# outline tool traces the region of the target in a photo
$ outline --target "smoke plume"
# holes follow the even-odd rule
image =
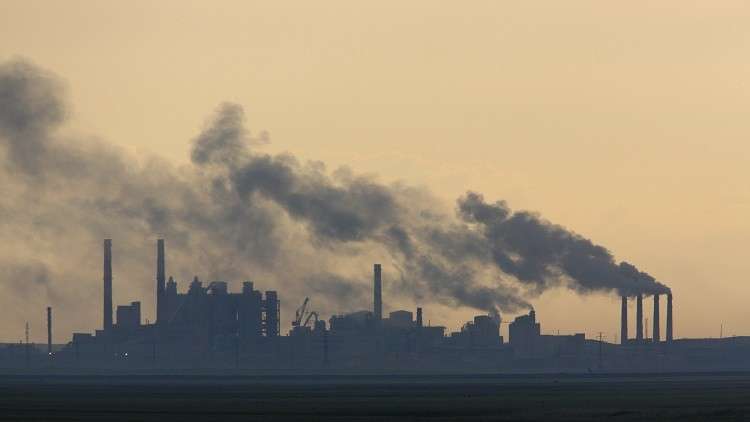
[[[371,262],[384,262],[391,292],[419,301],[469,307],[488,312],[513,312],[531,307],[528,300],[552,286],[566,286],[580,293],[650,294],[667,292],[668,288],[628,263],[616,263],[609,250],[527,211],[511,211],[504,202],[487,203],[481,194],[470,192],[459,198],[453,211],[426,191],[399,183],[385,184],[347,169],[327,170],[321,162],[304,162],[288,154],[271,155],[261,151],[269,136],[264,132],[253,134],[245,126],[244,108],[236,104],[221,104],[190,144],[190,165],[177,166],[156,157],[134,157],[106,143],[61,134],[68,112],[63,85],[57,77],[22,60],[0,64],[0,173],[4,195],[0,199],[3,275],[45,287],[31,300],[30,288],[14,289],[4,282],[2,295],[13,298],[18,309],[27,301],[69,303],[99,300],[101,238],[114,238],[115,292],[126,282],[136,286],[147,310],[153,294],[153,249],[144,247],[161,235],[168,240],[168,270],[179,280],[191,280],[193,275],[238,281],[252,276],[263,289],[276,288],[292,307],[295,298],[315,293],[319,305],[342,311],[369,305]]]

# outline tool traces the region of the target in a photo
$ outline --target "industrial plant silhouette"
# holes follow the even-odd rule
[[[240,293],[231,293],[227,281],[215,281],[205,284],[195,277],[183,294],[172,277],[167,278],[165,241],[159,238],[156,247],[156,322],[142,324],[140,301],[113,307],[112,239],[105,239],[103,246],[103,309],[102,328],[94,333],[73,333],[71,341],[61,346],[52,344],[52,308],[47,308],[48,345],[40,347],[26,343],[7,345],[3,351],[2,366],[32,371],[58,371],[63,373],[90,370],[135,371],[227,371],[273,373],[450,373],[545,372],[626,372],[732,370],[750,369],[750,337],[738,337],[711,339],[674,339],[672,292],[666,294],[666,331],[663,341],[660,332],[660,294],[653,294],[652,338],[644,334],[643,294],[636,295],[635,338],[628,337],[628,297],[622,296],[620,343],[606,343],[602,338],[586,339],[583,333],[568,335],[543,335],[534,309],[509,323],[507,343],[500,333],[501,318],[491,315],[477,315],[457,332],[446,333],[446,327],[425,325],[423,308],[416,308],[416,318],[410,310],[396,310],[383,317],[382,266],[374,263],[372,309],[332,316],[326,323],[311,307],[307,297],[296,311],[287,335],[282,334],[279,294],[272,290],[261,292],[253,281],[243,281]]]

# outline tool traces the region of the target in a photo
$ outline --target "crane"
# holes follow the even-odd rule
[[[307,327],[312,319],[317,323],[319,319],[319,314],[315,311],[309,311],[308,306],[310,301],[309,297],[305,297],[305,298],[301,306],[296,310],[295,314],[295,318],[292,322],[292,327]]]
[[[319,318],[318,313],[314,311],[310,311],[307,316],[302,326],[308,326],[309,323],[311,318],[314,317],[314,320],[317,325]]]
[[[302,324],[302,320],[305,316],[307,312],[307,307],[309,303],[309,297],[305,297],[305,298],[301,306],[296,310],[295,314],[295,318],[291,325],[294,327],[302,326],[306,325],[309,320],[309,316],[306,321],[305,319],[305,324]]]

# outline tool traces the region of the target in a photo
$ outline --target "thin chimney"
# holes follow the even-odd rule
[[[157,324],[164,322],[163,314],[165,310],[165,248],[163,239],[157,239],[157,268],[156,279],[157,283],[156,302],[156,320]]]
[[[423,325],[423,312],[421,307],[417,307],[416,319],[416,323],[417,327],[422,327]]]
[[[636,303],[636,341],[643,341],[643,304],[642,302],[643,296],[639,293],[636,298],[637,302]]]
[[[623,345],[627,343],[628,339],[628,318],[627,301],[627,297],[623,295],[621,299],[621,344]]]
[[[655,293],[654,298],[653,324],[653,342],[656,343],[660,341],[660,316],[659,295]]]
[[[673,342],[673,313],[672,294],[671,292],[667,294],[667,305],[666,328],[666,342]]]
[[[52,309],[51,307],[47,307],[47,337],[48,335],[47,343],[48,355],[51,356],[52,354]]]
[[[107,332],[111,331],[113,323],[112,316],[113,311],[112,296],[112,239],[104,239],[104,246],[103,293],[103,330]]]
[[[378,323],[382,320],[382,291],[381,268],[381,264],[374,264],[374,284],[373,313],[375,321]]]

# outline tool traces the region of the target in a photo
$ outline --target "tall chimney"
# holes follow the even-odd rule
[[[623,295],[621,299],[621,344],[624,345],[628,342],[628,324],[627,297]]]
[[[104,239],[104,258],[103,291],[103,330],[107,332],[111,331],[113,323],[112,286],[112,239]]]
[[[422,309],[421,307],[417,307],[416,319],[416,323],[417,327],[422,327],[423,325],[423,314]]]
[[[673,324],[672,301],[672,294],[671,292],[667,294],[667,305],[666,328],[666,342],[673,342]]]
[[[48,356],[52,356],[52,309],[51,307],[47,307],[47,338],[48,336],[47,342]]]
[[[381,264],[374,264],[374,285],[373,312],[375,320],[378,324],[382,319],[382,291],[381,268]]]
[[[156,324],[164,322],[163,314],[165,310],[165,254],[164,239],[157,239],[157,268],[156,279],[157,283],[156,302]]]
[[[636,305],[636,341],[643,341],[643,304],[642,302],[643,296],[639,293],[636,298],[637,300]]]
[[[660,318],[659,299],[659,295],[655,293],[654,298],[653,324],[653,342],[658,343],[660,340]]]

